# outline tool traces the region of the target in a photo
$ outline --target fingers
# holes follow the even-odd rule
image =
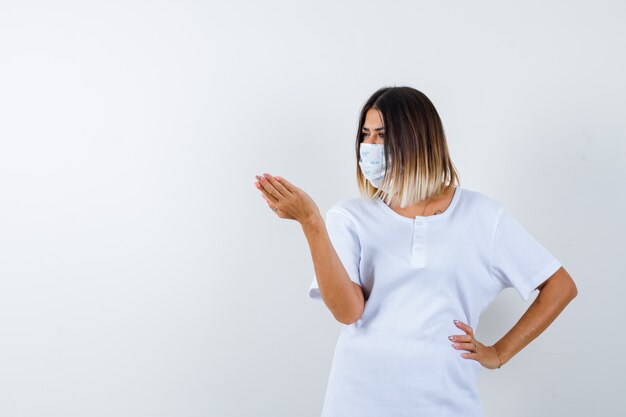
[[[463,353],[459,356],[461,356],[466,359],[470,359],[475,360],[480,363],[479,358],[477,354],[473,352],[465,352],[467,353]]]
[[[454,342],[471,342],[473,339],[473,337],[469,335],[465,334],[463,335],[458,335],[450,336],[449,339]]]
[[[458,350],[466,350],[474,352],[477,350],[475,344],[474,346],[474,342],[468,342],[466,343],[454,343],[453,342],[452,347]]]
[[[479,350],[479,348],[484,346],[479,341],[475,339],[473,329],[468,325],[458,320],[454,320],[455,325],[467,333],[466,335],[460,335],[450,336],[449,339],[456,342],[451,344],[453,348],[459,350],[466,350],[469,352],[463,352],[460,356],[466,359],[470,359],[475,360],[482,364],[479,359],[484,353],[484,349]]]
[[[262,181],[259,176],[256,176],[257,180],[258,178],[258,183],[255,184],[257,188],[261,191],[268,202],[270,202],[274,203],[278,202],[278,199],[272,195],[270,191],[269,192],[263,184],[263,182],[268,182],[266,181]]]
[[[273,196],[279,200],[283,197],[287,195],[280,192],[274,185],[278,182],[273,180],[269,174],[265,174],[261,176],[257,176],[258,179],[260,179],[262,186]],[[284,191],[284,187],[283,188]]]
[[[461,329],[466,332],[466,335],[459,335],[451,336],[450,340],[456,341],[452,345],[452,347],[458,350],[462,349],[470,351],[470,353],[465,353],[460,356],[467,358],[469,354],[476,352],[477,346],[478,344],[474,337],[473,329],[468,325],[458,320],[454,320],[455,325]]]
[[[460,328],[468,334],[473,337],[474,337],[473,329],[468,325],[464,323],[457,320],[454,320],[455,325]]]
[[[267,203],[269,208],[273,210],[277,207],[273,204],[273,202],[269,200],[269,199],[266,195],[262,193],[261,195],[265,200]]]
[[[277,179],[289,192],[294,193],[296,192],[297,187],[290,183],[289,181],[282,177],[276,176],[275,179]]]
[[[282,195],[280,196],[288,196],[291,192],[277,180],[277,178],[272,176],[272,175],[266,173],[264,174],[269,181],[272,186]]]
[[[260,187],[257,187],[273,202],[278,202],[280,197],[282,196],[269,182],[265,177],[256,175],[256,177],[260,184]]]

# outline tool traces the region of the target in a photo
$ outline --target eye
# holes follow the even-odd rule
[[[370,135],[369,134],[365,132],[361,132],[361,137],[365,137]],[[378,134],[379,137],[385,137],[385,134],[380,132]]]

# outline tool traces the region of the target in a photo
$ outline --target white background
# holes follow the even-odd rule
[[[616,416],[624,407],[624,292],[626,137],[626,7],[622,1],[228,1],[4,1],[0,2],[0,413],[1,417],[319,416],[336,339],[341,326],[322,305],[306,296],[314,272],[309,248],[298,223],[276,217],[253,184],[255,174],[266,172],[283,176],[312,195],[323,213],[336,200],[356,195],[354,144],[358,113],[368,96],[382,86],[407,85],[426,93],[442,116],[451,155],[461,175],[461,185],[502,201],[526,228],[560,260],[575,280],[580,293],[554,324],[500,370],[482,369],[479,385],[487,416]],[[515,323],[527,306],[513,289],[506,289],[483,315],[476,336],[485,344],[493,344]]]

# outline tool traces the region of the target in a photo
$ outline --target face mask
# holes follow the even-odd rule
[[[361,143],[360,148],[360,154],[359,165],[362,172],[365,177],[375,188],[379,188],[381,182],[386,170],[384,149],[384,145],[382,144]]]

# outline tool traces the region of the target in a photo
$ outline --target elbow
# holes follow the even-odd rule
[[[571,287],[570,294],[571,299],[575,298],[578,294],[578,290],[576,285],[572,279],[571,283]]]
[[[365,307],[364,293],[362,287],[358,284],[352,282],[350,285],[353,291],[348,291],[348,295],[339,302],[335,303],[335,308],[331,309],[336,320],[345,325],[350,325],[360,320],[363,314]]]
[[[341,321],[342,323],[346,325],[350,325],[353,324],[359,320],[360,320],[361,316],[359,315],[358,317],[354,317],[347,320]]]
[[[339,315],[335,315],[335,319],[339,322],[345,325],[349,325],[353,324],[359,320],[361,319],[363,313],[363,309],[356,309],[355,311]]]
[[[578,294],[578,290],[576,285],[572,277],[568,274],[567,275],[567,285],[568,291],[570,298],[571,299],[575,298]]]
[[[358,318],[354,318],[342,319],[336,318],[338,322],[339,322],[345,325],[349,325],[353,324],[359,320],[360,318],[359,316]]]
[[[548,280],[554,282],[555,288],[557,288],[564,296],[569,297],[570,300],[574,298],[578,295],[578,290],[576,285],[570,274],[562,267]]]
[[[353,287],[356,300],[350,304],[351,313],[349,315],[349,319],[343,324],[352,324],[358,321],[362,318],[365,308],[365,304],[366,302],[363,289],[361,285],[353,282]]]

